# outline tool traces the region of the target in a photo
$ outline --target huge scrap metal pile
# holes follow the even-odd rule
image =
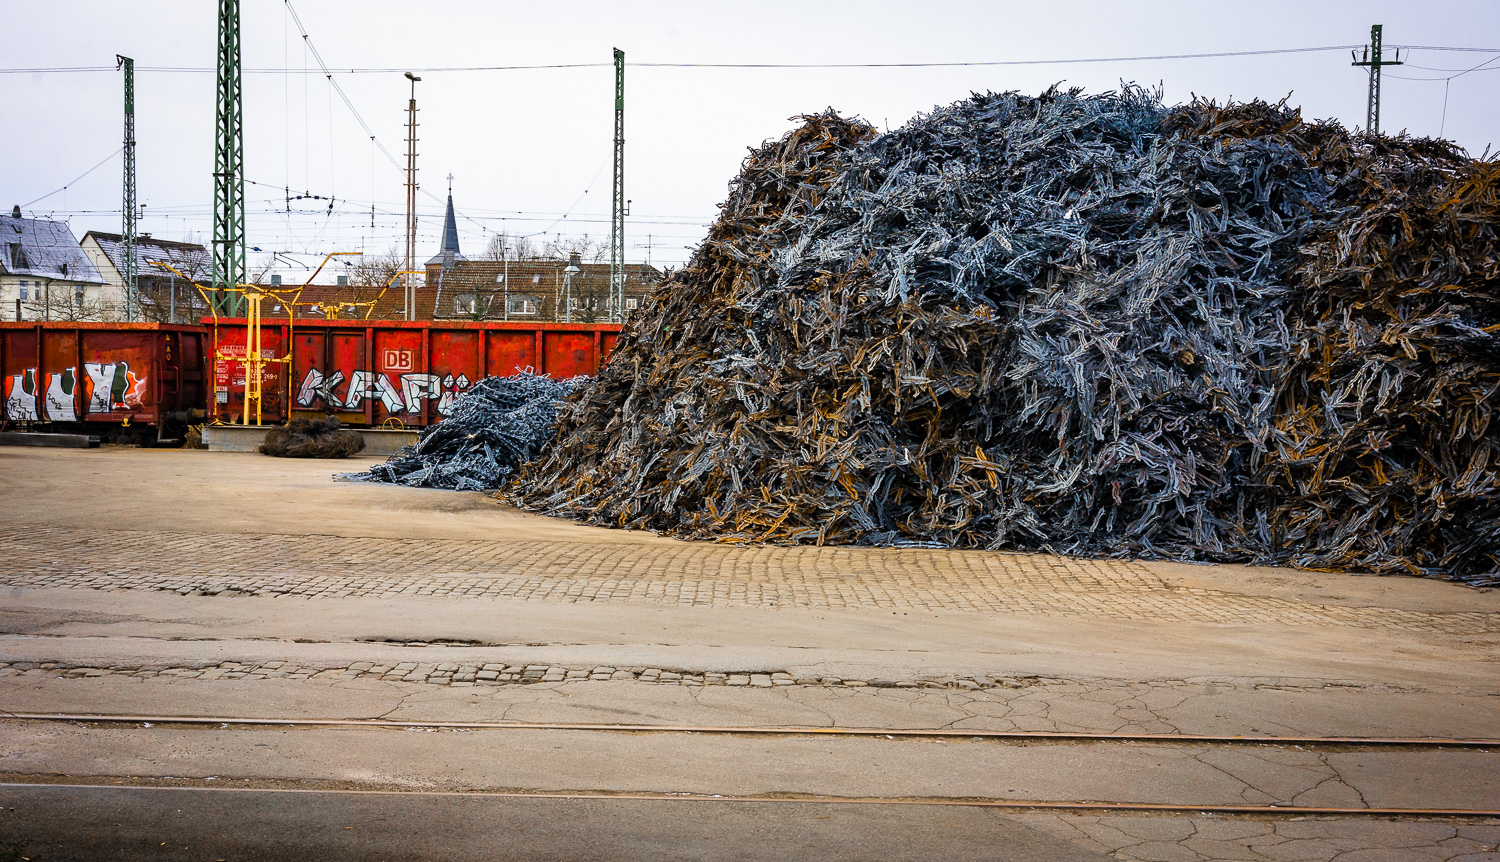
[[[1497,288],[1500,168],[1441,141],[1357,135],[1268,103],[1166,107],[1152,94],[1129,88],[1118,94],[977,95],[884,134],[828,111],[750,155],[705,243],[631,321],[604,371],[560,409],[557,436],[509,487],[510,499],[538,511],[686,537],[789,543],[935,544],[1407,572],[1488,582],[1500,567],[1499,426],[1490,422],[1500,388],[1500,292]]]

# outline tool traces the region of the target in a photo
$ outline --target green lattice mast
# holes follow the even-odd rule
[[[239,0],[219,0],[216,111],[214,230],[212,253],[212,299],[216,314],[232,316],[242,313],[244,300],[232,290],[246,279],[246,259],[243,137]]]
[[[124,70],[124,112],[122,234],[120,249],[120,269],[125,305],[124,314],[126,321],[135,321],[137,314],[138,269],[136,182],[136,142],[135,137],[133,59],[117,54],[117,68]]]
[[[1376,24],[1371,27],[1371,43],[1362,58],[1357,56],[1352,65],[1369,67],[1369,80],[1367,100],[1367,132],[1378,135],[1380,128],[1381,69],[1384,66],[1402,65],[1398,50],[1392,59],[1385,59],[1383,52],[1383,25]]]
[[[624,52],[617,48],[613,52],[615,68],[615,91],[612,213],[610,240],[610,277],[609,314],[612,321],[622,321],[624,316],[624,288],[625,282],[624,259],[624,219],[626,214],[626,203],[624,195]]]

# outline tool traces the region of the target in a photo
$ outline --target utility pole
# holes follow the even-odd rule
[[[417,105],[415,97],[415,83],[422,79],[407,71],[404,76],[411,81],[411,94],[408,110],[408,142],[406,196],[406,236],[403,281],[406,321],[416,320],[416,287],[411,274],[414,268],[416,229],[416,195],[418,188],[416,181],[416,155]]]
[[[240,0],[219,0],[216,105],[214,235],[212,243],[212,286],[211,297],[215,314],[234,316],[242,311],[245,302],[234,290],[246,280],[246,257],[240,19]]]
[[[612,212],[610,243],[610,269],[609,320],[617,322],[623,319],[625,273],[624,268],[624,218],[628,214],[624,191],[624,52],[616,47],[613,51],[615,71],[614,133]]]
[[[136,186],[136,142],[135,137],[133,59],[117,54],[117,69],[124,69],[124,129],[123,152],[124,156],[122,216],[121,270],[125,303],[125,320],[132,323],[136,316],[138,273]]]
[[[1356,54],[1352,65],[1369,67],[1369,76],[1366,131],[1373,134],[1380,134],[1380,117],[1381,67],[1399,65],[1403,64],[1399,57],[1399,49],[1395,53],[1395,58],[1387,60],[1383,57],[1382,48],[1383,24],[1374,24],[1371,28],[1371,44],[1364,49],[1362,56]]]

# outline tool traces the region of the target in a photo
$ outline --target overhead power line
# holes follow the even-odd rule
[[[124,149],[123,146],[116,150],[89,169],[61,187],[53,191],[20,205],[20,206],[25,207],[64,191],[87,176],[95,170],[102,166],[121,153]]]
[[[307,31],[289,0],[285,0],[285,6],[303,39],[305,44],[332,88],[340,97],[364,131],[397,170],[401,169],[400,163],[379,140],[337,81],[333,79],[333,74],[312,42]],[[286,73],[290,71],[282,68],[281,72]]]
[[[1048,65],[1203,59],[1343,51],[1363,45],[1339,45],[1215,52],[1072,58],[922,62],[780,63],[630,62],[626,66],[644,68],[803,69],[910,68],[937,68]],[[281,68],[243,69],[244,74],[373,74],[411,71],[415,73],[524,71],[613,67],[612,63],[603,62],[480,66],[386,67],[355,67],[331,69],[318,57],[320,67],[318,71]],[[115,71],[111,66],[54,66],[0,69],[0,74],[29,74]],[[1500,52],[1500,48],[1417,45],[1392,45],[1403,50],[1494,53]],[[182,73],[206,73],[216,71],[209,67],[173,66],[138,66],[137,72]],[[298,21],[304,39],[309,38]]]

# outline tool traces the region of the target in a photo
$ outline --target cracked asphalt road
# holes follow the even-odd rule
[[[1413,579],[965,552],[736,547],[687,543],[527,516],[475,495],[331,483],[332,465],[213,453],[106,449],[80,452],[0,451],[0,709],[4,712],[698,726],[922,729],[1267,736],[1427,736],[1500,738],[1500,593]],[[127,788],[97,805],[103,791],[46,789],[41,784],[170,784],[197,800],[232,781],[262,789],[319,789],[297,807],[250,796],[195,805],[334,821],[350,808],[342,790],[630,793],[1141,802],[1301,806],[1500,808],[1495,751],[1174,743],[1097,744],[521,730],[422,730],[109,725],[0,720],[6,791],[34,813],[54,805],[87,827],[99,805],[146,805]],[[1497,859],[1500,824],[1482,819],[1242,817],[1182,813],[980,812],[959,816],[906,807],[898,817],[933,824],[925,858],[973,858],[976,845],[1012,848],[995,858],[1250,859]],[[662,833],[693,847],[695,816],[749,825],[741,813],[687,815],[667,801],[641,800],[633,812],[661,811]],[[880,813],[839,815],[847,831],[797,832],[800,814],[764,814],[813,843],[879,833]],[[496,815],[526,827],[545,803],[490,797]],[[390,801],[445,823],[471,801]],[[23,831],[47,847],[41,816],[0,819],[0,842]],[[613,824],[622,803],[598,802],[590,816]]]

